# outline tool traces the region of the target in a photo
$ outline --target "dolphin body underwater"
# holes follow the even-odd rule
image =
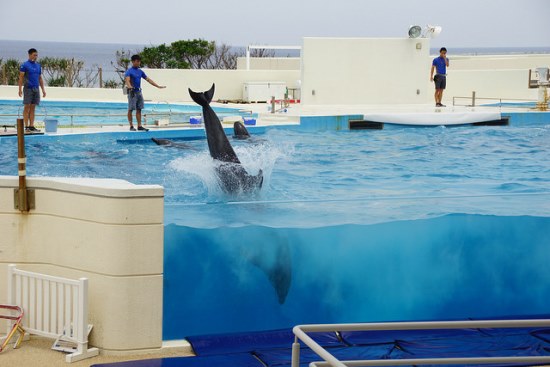
[[[180,149],[191,149],[191,150],[195,149],[195,148],[187,144],[167,139],[155,138],[151,138],[152,141],[156,144],[161,146],[172,147]]]
[[[243,192],[252,192],[261,188],[263,181],[263,173],[261,169],[256,176],[250,175],[242,166],[225,133],[221,123],[214,110],[210,107],[210,103],[214,95],[215,85],[213,84],[210,90],[201,93],[195,92],[189,89],[189,93],[194,102],[198,104],[202,107],[203,117],[203,121],[205,128],[209,150],[212,158],[220,163],[216,168],[216,173],[219,179],[221,188],[227,193],[232,194]]]

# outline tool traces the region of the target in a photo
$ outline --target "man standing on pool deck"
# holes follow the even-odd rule
[[[138,126],[137,130],[142,131],[149,131],[141,125],[141,111],[144,107],[144,101],[141,89],[141,79],[143,78],[152,85],[158,88],[167,88],[164,86],[160,86],[151,79],[147,77],[145,73],[140,68],[141,60],[139,55],[134,55],[131,57],[132,67],[127,70],[125,74],[125,85],[128,91],[128,121],[130,125],[130,131],[136,131],[133,125],[132,118],[132,111],[136,109],[136,118]]]
[[[435,96],[436,107],[446,107],[441,102],[444,89],[446,88],[446,68],[449,67],[449,61],[446,56],[447,52],[446,48],[442,47],[440,50],[440,56],[434,59],[432,63],[431,71],[430,76],[430,81],[435,82]],[[436,72],[435,78],[433,75],[435,68]]]
[[[39,130],[34,127],[35,111],[36,107],[40,102],[40,93],[39,86],[42,90],[43,97],[46,97],[46,94],[43,80],[41,74],[41,65],[37,62],[38,54],[37,49],[31,48],[28,52],[29,59],[21,65],[20,70],[18,83],[19,89],[18,95],[23,98],[23,102],[24,106],[23,113],[24,122],[26,131],[35,132]]]

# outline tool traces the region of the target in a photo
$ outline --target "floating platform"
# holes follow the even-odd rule
[[[401,113],[371,113],[363,115],[363,120],[350,120],[350,129],[383,129],[385,124],[415,126],[449,126],[472,125],[481,125],[500,126],[509,124],[509,118],[501,116],[500,112],[490,111],[448,111],[437,110],[433,112]]]

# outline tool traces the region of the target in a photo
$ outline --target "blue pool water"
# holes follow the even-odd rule
[[[265,176],[264,187],[257,195],[227,197],[218,186],[204,139],[184,140],[190,148],[183,150],[158,146],[149,141],[66,139],[27,139],[29,175],[52,176],[115,177],[136,183],[161,184],[166,188],[165,221],[164,339],[179,339],[188,335],[288,327],[302,323],[349,322],[384,320],[406,320],[547,313],[547,301],[550,296],[550,164],[550,121],[525,126],[433,128],[395,128],[377,131],[307,131],[275,129],[258,136],[252,142],[231,140],[237,153],[251,174],[262,168]],[[14,140],[0,139],[0,162],[15,162],[16,150]],[[18,167],[2,163],[0,174],[16,175]]]
[[[54,101],[45,100],[40,103],[36,110],[37,120],[43,120],[44,117],[57,119],[60,125],[106,125],[127,124],[127,103],[111,102],[84,102]],[[147,123],[152,124],[157,118],[166,118],[170,117],[172,123],[177,123],[188,122],[191,115],[201,115],[201,107],[197,105],[170,104],[163,102],[146,102],[144,110],[142,112],[146,119]],[[0,100],[0,124],[8,123],[13,124],[16,117],[3,115],[18,115],[22,114],[22,105],[21,100]],[[243,115],[245,114],[235,109],[220,107],[213,108],[221,117],[226,116]]]

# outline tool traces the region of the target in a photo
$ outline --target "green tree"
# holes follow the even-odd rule
[[[118,75],[120,79],[121,83],[124,83],[124,73],[129,67],[131,59],[132,51],[128,50],[121,49],[121,50],[116,51],[115,58],[116,56],[116,61],[111,63]],[[134,52],[139,54],[139,51]]]
[[[45,78],[46,83],[50,86],[80,87],[89,86],[83,81],[93,79],[90,75],[82,76],[84,69],[84,61],[78,60],[71,58],[43,57],[40,61]]]
[[[145,47],[140,53],[142,65],[151,68],[163,69],[166,68],[176,68],[173,58],[172,48],[165,44],[157,46]]]
[[[19,60],[15,59],[8,59],[0,65],[0,83],[7,85],[17,85],[19,78],[19,69],[21,64]]]
[[[116,89],[120,87],[121,87],[122,84],[119,82],[113,79],[108,80],[104,81],[104,83],[103,87],[105,88],[112,89]]]
[[[215,51],[215,42],[211,42],[201,39],[195,39],[193,40],[184,40],[176,41],[171,44],[172,52],[175,60],[178,64],[180,68],[202,69],[207,68],[209,59]]]

